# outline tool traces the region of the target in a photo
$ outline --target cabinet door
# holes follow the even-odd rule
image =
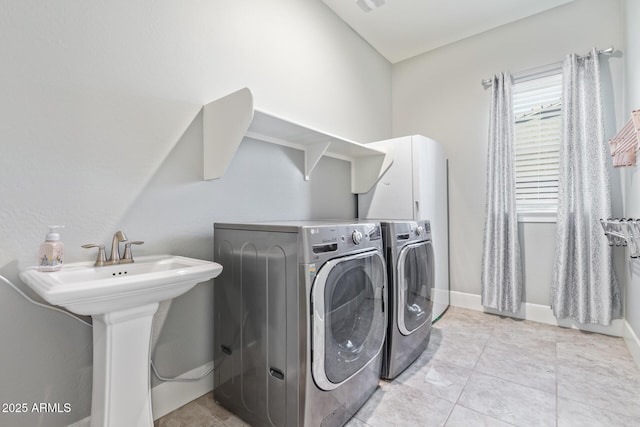
[[[411,137],[403,137],[370,144],[375,147],[386,148],[390,146],[393,150],[393,163],[372,189],[367,193],[358,196],[359,218],[380,219],[413,219],[413,185],[412,180]]]

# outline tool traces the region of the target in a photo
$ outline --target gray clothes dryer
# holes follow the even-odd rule
[[[347,223],[300,222],[250,224],[214,224],[214,257],[225,269],[214,281],[214,354],[216,367],[214,399],[253,426],[340,426],[347,422],[372,394],[378,385],[386,327],[386,273],[380,225],[374,222]]]
[[[432,301],[432,294],[434,286],[434,255],[429,221],[386,221],[381,221],[388,276],[388,323],[381,376],[387,379],[393,379],[413,363],[427,347],[431,335]]]

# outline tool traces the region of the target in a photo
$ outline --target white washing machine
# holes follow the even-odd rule
[[[388,322],[381,377],[387,379],[395,378],[414,362],[428,346],[432,327],[432,311],[433,307],[432,294],[435,280],[434,263],[434,253],[429,221],[394,221],[380,220],[381,224],[388,277]]]
[[[214,224],[214,259],[224,266],[223,273],[214,280],[214,349],[216,368],[214,399],[253,426],[343,426],[377,389],[386,327],[386,273],[380,224],[373,222],[280,222],[245,224]]]

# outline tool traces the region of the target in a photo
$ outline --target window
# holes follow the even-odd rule
[[[559,157],[561,126],[562,90],[562,75],[558,70],[540,77],[515,80],[513,87],[513,104],[515,123],[515,157],[516,205],[518,214],[545,214],[555,216],[557,209]]]

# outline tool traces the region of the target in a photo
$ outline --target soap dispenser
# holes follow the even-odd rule
[[[60,270],[62,268],[64,255],[64,245],[60,238],[59,229],[64,228],[64,226],[49,226],[49,232],[46,236],[46,240],[40,245],[39,252],[39,263],[38,270],[47,272]]]

